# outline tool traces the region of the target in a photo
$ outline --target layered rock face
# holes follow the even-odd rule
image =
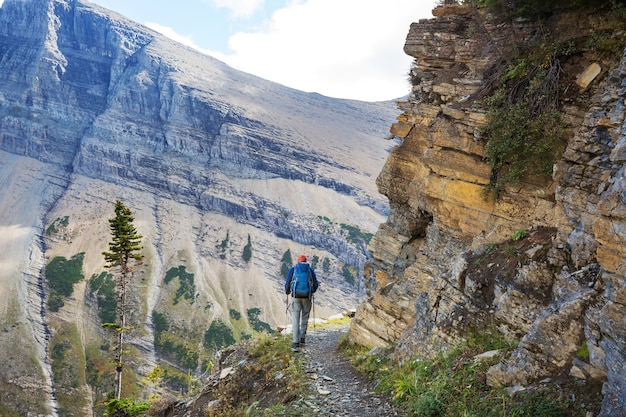
[[[415,80],[411,100],[401,104],[403,112],[391,132],[404,140],[393,151],[377,181],[379,190],[390,199],[391,213],[369,245],[373,261],[364,267],[368,282],[368,300],[361,305],[351,326],[351,340],[374,347],[395,343],[396,358],[433,355],[455,343],[473,331],[499,331],[519,343],[513,354],[489,371],[490,384],[525,385],[565,370],[583,378],[595,378],[606,382],[602,416],[623,415],[626,405],[625,337],[626,249],[625,113],[623,108],[626,59],[619,65],[591,62],[585,53],[563,64],[563,79],[570,79],[572,91],[561,108],[568,127],[567,149],[554,168],[553,179],[527,178],[508,189],[497,201],[484,198],[483,187],[490,182],[491,168],[484,162],[485,144],[479,133],[487,115],[478,100],[491,82],[492,67],[515,42],[530,43],[545,33],[527,22],[496,26],[471,7],[453,5],[434,9],[435,18],[412,24],[404,49],[416,61],[411,73]],[[571,14],[558,15],[545,22],[550,41],[575,40],[602,26],[607,18],[595,13]],[[574,357],[584,343],[591,353],[588,363]]]
[[[385,198],[377,193],[374,180],[387,157],[391,142],[383,140],[398,112],[393,102],[369,103],[334,99],[294,90],[237,71],[212,58],[182,46],[103,8],[78,0],[5,0],[0,10],[0,232],[0,356],[5,364],[0,371],[0,415],[7,409],[25,415],[89,415],[106,392],[99,371],[106,362],[106,335],[100,327],[106,291],[95,284],[105,271],[102,255],[110,238],[107,220],[112,217],[115,199],[121,199],[135,214],[137,230],[143,237],[145,263],[135,271],[133,323],[136,329],[127,337],[134,355],[130,369],[140,378],[165,355],[172,373],[203,372],[201,357],[212,349],[209,327],[215,322],[237,337],[247,336],[255,326],[283,324],[286,320],[280,258],[290,263],[300,251],[317,261],[322,285],[317,304],[317,316],[331,314],[357,305],[361,269],[367,257],[365,243],[389,210]],[[69,260],[80,253],[83,280],[75,284],[61,306],[50,312],[51,282],[44,269],[54,258]],[[156,331],[153,316],[162,319]],[[245,246],[251,257],[241,257]]]

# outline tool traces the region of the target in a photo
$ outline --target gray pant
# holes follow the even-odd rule
[[[306,334],[309,317],[312,305],[310,298],[292,298],[291,306],[292,312],[292,319],[293,343],[299,343],[300,340],[305,338]]]

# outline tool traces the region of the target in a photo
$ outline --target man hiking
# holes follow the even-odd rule
[[[307,262],[307,257],[303,254],[298,255],[298,263],[289,270],[284,287],[287,295],[292,294],[291,308],[292,318],[292,330],[293,334],[292,343],[292,349],[297,350],[300,346],[305,344],[305,340],[309,317],[313,301],[313,294],[317,291],[319,284],[314,271]]]

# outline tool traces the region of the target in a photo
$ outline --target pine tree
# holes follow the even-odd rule
[[[126,291],[129,278],[132,273],[132,266],[128,265],[131,260],[139,260],[143,257],[139,252],[142,248],[139,243],[142,237],[137,232],[133,224],[134,217],[131,211],[118,199],[115,204],[115,217],[109,220],[112,240],[109,244],[109,252],[102,253],[107,263],[107,268],[114,268],[119,270],[119,275],[116,280],[116,290],[118,298],[117,319],[115,326],[117,333],[118,343],[116,355],[116,380],[115,395],[117,399],[121,398],[121,387],[122,381],[124,332],[126,331]]]
[[[245,262],[249,262],[251,259],[252,255],[252,251],[251,238],[249,233],[248,236],[248,240],[247,244],[244,248],[243,250],[242,257]]]

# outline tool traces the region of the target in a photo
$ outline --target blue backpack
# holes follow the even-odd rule
[[[295,267],[291,282],[291,293],[293,297],[298,298],[309,298],[312,293],[312,286],[311,271],[309,265],[305,263],[298,263]]]

